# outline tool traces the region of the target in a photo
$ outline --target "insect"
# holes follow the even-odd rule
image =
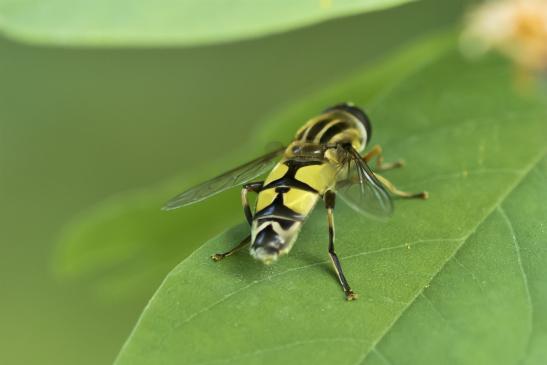
[[[341,286],[348,300],[356,299],[357,295],[351,288],[343,272],[340,261],[335,251],[334,212],[336,195],[340,196],[354,210],[365,215],[383,218],[390,216],[394,208],[388,191],[394,195],[405,198],[428,198],[427,192],[409,193],[398,190],[392,183],[377,173],[402,166],[402,161],[383,163],[381,147],[377,145],[364,155],[360,155],[370,140],[372,129],[369,119],[361,109],[349,103],[343,103],[329,108],[319,115],[311,119],[297,131],[295,138],[287,147],[278,149],[175,196],[162,209],[169,210],[195,203],[235,186],[242,186],[241,195],[244,214],[252,232],[229,252],[214,254],[211,259],[219,261],[250,244],[250,254],[259,261],[270,264],[291,250],[304,222],[320,199],[324,200],[328,221],[328,252]],[[250,192],[258,193],[254,211],[250,208],[248,196]],[[375,173],[366,163],[375,157],[376,161]],[[253,180],[271,170],[264,181]]]

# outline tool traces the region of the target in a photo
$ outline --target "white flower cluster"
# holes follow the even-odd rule
[[[478,7],[469,14],[465,29],[462,35],[462,50],[469,56],[476,56],[481,55],[490,50],[494,49],[509,57],[519,66],[532,71],[547,71],[547,0],[500,0],[498,1],[489,1]]]

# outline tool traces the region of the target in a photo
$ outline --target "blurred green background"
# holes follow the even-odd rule
[[[278,108],[394,51],[398,46],[433,30],[452,26],[460,21],[466,2],[428,0],[385,11],[331,21],[315,26],[265,38],[223,45],[180,49],[69,49],[28,46],[0,38],[0,279],[2,294],[0,317],[0,364],[108,364],[112,362],[153,290],[148,288],[141,296],[127,300],[99,300],[84,282],[66,282],[55,277],[51,268],[52,255],[62,227],[86,208],[116,193],[152,185],[243,147],[262,118]]]

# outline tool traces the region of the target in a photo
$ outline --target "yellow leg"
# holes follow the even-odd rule
[[[427,192],[423,191],[424,192],[413,193],[405,192],[398,189],[397,189],[395,185],[388,180],[382,176],[376,173],[374,173],[375,176],[383,185],[389,192],[399,197],[404,198],[413,198],[428,199],[429,196]]]
[[[377,157],[375,166],[374,171],[386,171],[391,169],[398,168],[404,166],[404,160],[398,160],[394,162],[390,163],[384,163],[382,153],[382,147],[379,145],[375,145],[371,150],[362,157],[363,160],[368,163],[370,161],[375,157]]]
[[[363,156],[362,155],[362,159],[366,162],[370,162],[374,157],[381,155],[382,151],[382,147],[379,145],[374,145],[372,149]]]

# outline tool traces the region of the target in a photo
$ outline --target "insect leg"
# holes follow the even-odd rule
[[[250,226],[252,224],[252,220],[253,216],[250,208],[248,202],[247,196],[249,191],[251,191],[257,193],[259,192],[263,185],[263,182],[251,182],[253,183],[248,183],[244,185],[241,191],[241,198],[245,216]]]
[[[241,191],[241,198],[245,216],[247,220],[250,225],[252,224],[252,213],[248,201],[247,196],[249,191],[255,192],[259,192],[263,185],[263,182],[252,182],[244,185]],[[226,257],[231,255],[236,252],[250,243],[251,239],[251,235],[248,235],[236,246],[230,250],[224,253],[218,253],[211,256],[214,261],[220,261]]]
[[[372,149],[363,156],[362,157],[363,160],[368,163],[369,162],[375,157],[381,155],[382,151],[382,147],[379,145],[374,145]]]
[[[394,162],[390,163],[384,163],[384,159],[382,155],[382,147],[379,145],[375,145],[369,152],[365,154],[362,158],[365,162],[369,162],[375,157],[377,157],[374,171],[385,171],[404,166],[404,160],[398,160]]]
[[[405,192],[400,190],[396,188],[396,186],[384,177],[380,175],[375,173],[375,177],[381,182],[388,191],[397,196],[404,198],[415,198],[426,199],[429,197],[428,193],[424,191],[422,192],[415,193]]]
[[[217,262],[223,259],[228,256],[232,255],[233,254],[250,243],[251,239],[251,235],[249,235],[243,239],[239,244],[230,250],[224,253],[218,253],[211,256],[212,259]]]
[[[352,291],[346,279],[344,274],[339,260],[335,252],[334,245],[335,234],[334,229],[334,217],[333,212],[335,204],[335,193],[331,191],[327,191],[324,196],[325,204],[327,211],[328,224],[329,232],[329,246],[328,251],[335,270],[340,283],[344,291],[347,300],[354,300],[358,298],[357,294]]]

